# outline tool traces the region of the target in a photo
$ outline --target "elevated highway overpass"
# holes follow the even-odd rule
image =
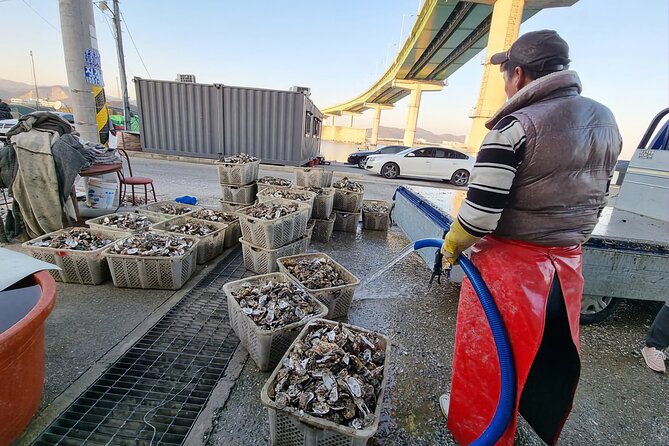
[[[380,79],[367,90],[351,100],[323,109],[324,115],[333,116],[352,115],[348,125],[352,127],[352,117],[368,109],[374,109],[374,117],[370,145],[376,145],[381,111],[392,108],[394,104],[405,97],[410,95],[403,145],[413,146],[422,92],[443,90],[449,76],[475,56],[484,48],[488,47],[478,102],[471,116],[474,120],[467,144],[471,150],[476,150],[486,131],[483,124],[504,101],[503,79],[498,75],[490,75],[489,57],[494,53],[508,49],[518,35],[520,23],[545,8],[571,6],[579,0],[479,0],[470,1],[448,0],[426,0],[408,37],[394,61]]]

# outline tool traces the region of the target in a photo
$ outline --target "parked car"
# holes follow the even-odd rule
[[[365,168],[369,171],[391,179],[400,176],[404,176],[446,180],[458,186],[464,186],[469,183],[470,175],[476,158],[454,149],[438,147],[420,147],[407,149],[396,154],[382,155],[370,155],[367,159]]]
[[[0,120],[0,141],[2,141],[6,140],[6,134],[12,127],[18,123],[18,119],[3,119],[5,120]]]
[[[395,154],[401,151],[408,149],[410,147],[398,145],[387,145],[389,146],[384,146],[372,151],[368,150],[357,151],[350,154],[348,157],[346,164],[356,165],[361,168],[364,168],[365,162],[369,156],[374,155],[378,155]]]

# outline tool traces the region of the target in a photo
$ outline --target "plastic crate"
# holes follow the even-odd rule
[[[376,333],[383,343],[385,351],[384,374],[381,384],[374,414],[374,422],[366,428],[359,430],[304,413],[299,415],[279,408],[273,400],[277,376],[281,368],[281,362],[291,354],[292,347],[287,350],[261,391],[261,402],[269,410],[270,437],[272,446],[366,446],[369,439],[376,434],[383,404],[383,399],[389,375],[390,341],[386,336]],[[298,335],[296,339],[303,341],[312,331],[324,326],[333,327],[338,323],[321,319],[316,319],[309,322]],[[342,325],[356,333],[372,333],[368,330],[347,324]]]
[[[225,248],[229,248],[234,246],[238,243],[241,236],[241,230],[239,220],[235,220],[235,221],[227,223],[227,229],[226,227],[224,246]]]
[[[130,236],[130,232],[113,231],[108,229],[86,228],[69,228],[49,233],[22,244],[23,248],[31,254],[33,258],[54,264],[62,270],[48,270],[52,277],[57,281],[68,283],[75,283],[93,285],[101,284],[108,279],[110,275],[104,252],[110,245],[91,251],[84,251],[33,246],[29,244],[51,236],[55,236],[63,233],[74,232],[85,230],[94,235],[100,235],[115,241]]]
[[[308,322],[314,319],[323,317],[329,311],[323,304],[312,296],[308,295],[319,309],[317,313],[302,320],[271,330],[264,330],[255,324],[251,318],[244,314],[233,294],[247,283],[262,285],[270,281],[285,283],[292,283],[286,275],[281,273],[270,273],[236,281],[225,284],[223,289],[227,297],[229,317],[232,328],[242,344],[261,371],[268,371],[275,367],[301,330]]]
[[[363,208],[362,212],[363,228],[366,230],[387,231],[391,224],[390,211],[391,205],[388,201],[380,200],[363,200]],[[363,209],[365,204],[373,205],[376,204],[386,206],[389,210],[386,212],[368,212]]]
[[[215,222],[187,217],[178,217],[156,225],[155,224],[154,229],[170,232],[169,228],[173,225],[179,225],[191,221],[212,226],[217,229],[212,232],[204,236],[193,236],[198,238],[197,259],[197,264],[203,264],[223,253],[225,249],[226,234],[228,226],[228,223]],[[173,233],[184,236],[184,233],[175,232]]]
[[[340,264],[326,254],[321,252],[315,253],[301,254],[278,258],[277,261],[279,271],[285,274],[291,279],[305,288],[309,294],[319,299],[328,309],[327,319],[334,319],[343,318],[347,316],[356,289],[360,282],[358,278]],[[289,272],[286,265],[302,259],[313,259],[316,258],[324,258],[333,262],[337,271],[342,275],[347,284],[335,287],[317,289],[308,288]]]
[[[169,200],[168,200],[158,202],[144,205],[137,208],[137,212],[142,214],[149,215],[155,215],[160,217],[166,219],[188,215],[191,212],[195,210],[202,209],[202,206],[191,205],[179,203]],[[165,214],[160,211],[160,207],[167,204],[170,204],[182,209],[188,209],[188,211],[178,215],[172,214]]]
[[[258,180],[257,184],[258,192],[259,192],[267,188],[283,189],[287,189],[293,187],[292,184],[292,180],[290,185],[284,186],[276,185],[265,183],[259,182]]]
[[[268,249],[256,246],[248,242],[242,238],[239,240],[242,245],[242,250],[245,267],[249,270],[259,274],[265,274],[273,272],[278,272],[278,266],[276,262],[278,258],[297,254],[305,252],[308,248],[309,241],[307,235],[296,241],[280,248],[276,249]]]
[[[307,223],[312,208],[307,204],[283,199],[274,199],[266,202],[263,204],[269,204],[290,205],[297,204],[298,210],[285,216],[270,220],[264,220],[250,216],[246,214],[252,207],[245,208],[237,212],[239,218],[242,234],[245,241],[266,249],[275,249],[286,245],[305,235]]]
[[[313,219],[314,225],[312,236],[312,240],[321,242],[326,243],[330,241],[334,227],[336,217],[334,213],[327,219]]]
[[[243,164],[218,162],[213,163],[217,166],[220,184],[233,185],[237,185],[241,186],[249,184],[257,180],[258,176],[260,161],[255,161]]]
[[[317,219],[328,219],[332,213],[334,205],[334,198],[335,192],[334,188],[328,187],[330,188],[319,188],[325,191],[323,195],[316,193],[312,210],[312,218]],[[308,188],[300,186],[298,189],[308,190]]]
[[[360,212],[362,205],[364,192],[354,192],[335,188],[334,199],[334,210],[348,212]]]
[[[349,213],[345,212],[335,211],[334,213],[336,218],[335,219],[334,226],[333,230],[341,232],[357,232],[358,223],[360,220],[361,215],[360,212],[354,213]]]
[[[130,233],[152,228],[156,225],[170,220],[174,218],[173,216],[168,216],[165,214],[137,213],[146,217],[152,224],[145,228],[135,229],[116,228],[109,226],[102,225],[103,218],[126,214],[133,214],[133,212],[120,212],[90,219],[85,222],[91,229],[121,232],[128,232]]]
[[[287,200],[301,203],[305,203],[309,205],[311,209],[310,208],[309,218],[311,218],[313,211],[314,201],[316,197],[316,193],[308,191],[304,189],[292,188],[267,188],[262,191],[258,193],[258,202],[262,203],[276,199],[276,198],[269,195],[270,193],[278,191],[293,191],[302,195],[309,198],[307,200],[303,200],[288,198],[282,198]]]
[[[165,289],[173,290],[180,289],[189,279],[195,270],[197,257],[197,239],[193,237],[185,237],[191,239],[195,242],[182,256],[174,257],[156,257],[114,254],[106,251],[105,255],[107,259],[114,285],[120,288]]]
[[[298,186],[308,186],[324,188],[332,186],[333,175],[333,171],[320,168],[304,168],[298,167],[294,169],[295,175],[295,184]]]
[[[230,185],[221,184],[222,196],[222,201],[244,204],[252,204],[256,200],[257,186],[255,182],[244,186]]]

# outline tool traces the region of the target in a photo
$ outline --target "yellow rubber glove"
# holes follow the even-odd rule
[[[465,230],[457,219],[451,224],[449,232],[444,236],[444,243],[441,249],[441,252],[443,256],[442,267],[446,270],[451,268],[456,262],[456,260],[462,252],[477,242],[480,238],[471,235]]]

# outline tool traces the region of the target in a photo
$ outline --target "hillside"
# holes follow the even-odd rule
[[[441,134],[437,134],[421,128],[416,128],[416,139],[423,139],[426,141],[433,143],[440,143],[443,141],[452,141],[465,143],[465,136],[461,135],[455,135],[447,133]],[[401,140],[404,136],[404,129],[402,128],[379,126],[379,138],[396,139]],[[371,129],[367,129],[367,137],[369,138],[371,134]]]

